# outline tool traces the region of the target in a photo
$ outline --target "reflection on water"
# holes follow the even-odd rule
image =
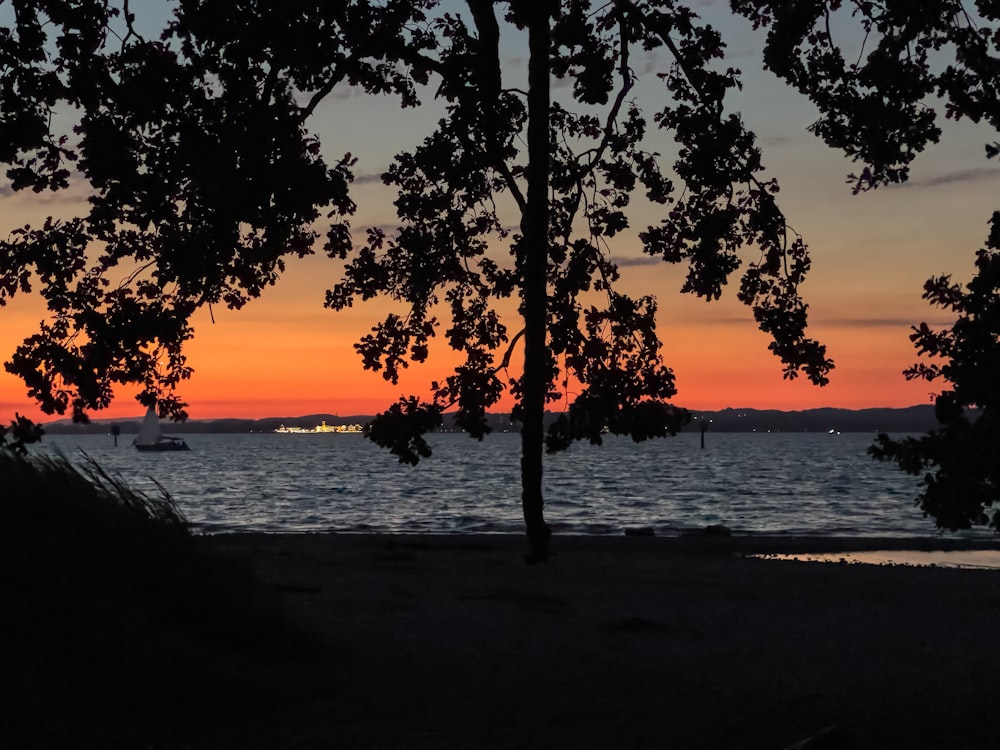
[[[885,550],[868,551],[837,552],[829,553],[765,554],[750,556],[759,559],[835,563],[885,565],[930,566],[956,568],[1000,569],[1000,550],[952,550],[944,551],[900,550],[884,551]]]

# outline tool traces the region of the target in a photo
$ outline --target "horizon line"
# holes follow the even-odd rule
[[[924,403],[905,406],[840,407],[836,406],[824,406],[795,409],[791,409],[737,406],[728,406],[715,409],[697,409],[682,407],[691,413],[714,413],[726,411],[773,412],[789,414],[828,410],[848,412],[859,412],[877,410],[900,411],[916,408],[934,408],[934,403]],[[341,419],[374,418],[378,413],[364,413],[341,415],[331,412],[318,412],[296,415],[272,415],[261,417],[222,416],[218,417],[188,417],[187,422],[205,422],[229,420],[238,421],[292,420],[316,417],[330,417]],[[138,413],[132,416],[116,417],[91,417],[89,422],[93,423],[137,420],[141,421],[145,416]],[[43,426],[47,424],[72,423],[72,417],[58,417],[58,418],[36,423]],[[487,416],[509,416],[510,411],[486,412]],[[545,414],[565,414],[565,410],[546,410]],[[454,414],[456,411],[445,411],[444,415]]]

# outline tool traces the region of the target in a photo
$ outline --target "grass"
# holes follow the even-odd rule
[[[0,745],[8,747],[181,747],[222,746],[206,739],[225,731],[239,717],[274,709],[309,684],[309,679],[289,679],[289,671],[304,667],[312,642],[284,621],[274,593],[262,586],[244,564],[213,552],[203,537],[192,535],[182,513],[166,491],[151,495],[132,489],[120,477],[111,475],[86,456],[80,467],[63,457],[19,457],[0,449],[0,617],[8,634],[0,637],[0,697],[11,720],[0,723]]]

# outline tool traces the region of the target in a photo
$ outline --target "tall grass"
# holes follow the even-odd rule
[[[0,449],[0,617],[9,627],[0,640],[0,696],[13,721],[0,722],[0,745],[7,747],[144,746],[167,744],[197,745],[192,739],[223,720],[227,711],[245,712],[275,698],[271,685],[278,660],[287,660],[301,640],[285,623],[272,593],[259,584],[246,564],[217,555],[203,537],[192,535],[182,513],[167,492],[143,493],[85,456],[79,466],[62,456],[18,456]]]
[[[78,466],[61,454],[24,457],[0,450],[0,512],[10,520],[16,520],[23,524],[20,531],[43,532],[47,526],[51,532],[58,533],[68,527],[76,527],[75,535],[114,536],[127,530],[134,533],[185,536],[187,521],[171,496],[159,486],[159,494],[151,495],[130,487],[120,476],[108,473],[90,456],[81,452],[83,462]]]

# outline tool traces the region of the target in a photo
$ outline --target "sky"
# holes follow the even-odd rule
[[[901,371],[917,359],[908,335],[913,324],[948,325],[947,317],[920,299],[924,281],[932,275],[951,274],[957,282],[971,279],[975,251],[984,244],[996,198],[1000,164],[985,159],[984,144],[997,138],[983,127],[948,122],[942,142],[916,160],[909,184],[854,196],[844,178],[857,168],[807,131],[817,116],[808,101],[760,68],[761,33],[729,15],[725,2],[702,1],[699,10],[723,33],[732,63],[743,70],[744,89],[728,103],[758,135],[768,174],[780,182],[779,202],[794,229],[804,236],[814,259],[810,277],[800,290],[810,306],[810,335],[825,344],[836,365],[829,385],[820,389],[801,378],[783,381],[780,362],[767,351],[768,338],[755,329],[750,310],[734,299],[739,280],[732,282],[720,302],[679,295],[684,270],[642,256],[634,231],[615,239],[611,253],[621,263],[623,292],[656,295],[660,309],[658,324],[666,362],[675,371],[679,392],[674,402],[697,411],[735,407],[780,409],[902,407],[929,402],[938,384],[905,381]],[[195,374],[179,390],[192,418],[291,416],[318,413],[353,415],[379,412],[402,395],[426,392],[429,382],[445,377],[453,360],[443,346],[433,348],[429,362],[409,369],[397,387],[385,382],[378,373],[365,372],[352,345],[393,306],[385,300],[371,301],[339,313],[323,308],[324,292],[336,283],[340,265],[321,256],[290,261],[279,283],[238,313],[222,309],[200,312],[194,319],[195,337],[186,351]],[[368,97],[338,88],[311,123],[331,161],[348,150],[358,157],[353,195],[360,208],[352,223],[358,241],[366,226],[393,225],[392,195],[378,179],[398,150],[413,146],[430,131],[441,111],[433,101],[421,109],[401,111],[393,100]],[[5,178],[0,179],[0,232],[80,207],[80,190],[61,196],[14,194]],[[46,311],[37,298],[17,297],[0,311],[0,358],[5,362],[22,339],[34,332]],[[48,420],[27,397],[22,382],[0,371],[0,423],[7,423],[16,412],[41,421]],[[654,74],[667,60],[651,56],[644,59],[637,99],[651,113],[661,92]],[[505,81],[524,78],[524,42],[507,34]],[[142,413],[131,391],[122,389],[111,408],[94,417],[121,418]],[[668,155],[674,146],[654,132],[649,146]],[[656,215],[639,217],[655,224]]]

